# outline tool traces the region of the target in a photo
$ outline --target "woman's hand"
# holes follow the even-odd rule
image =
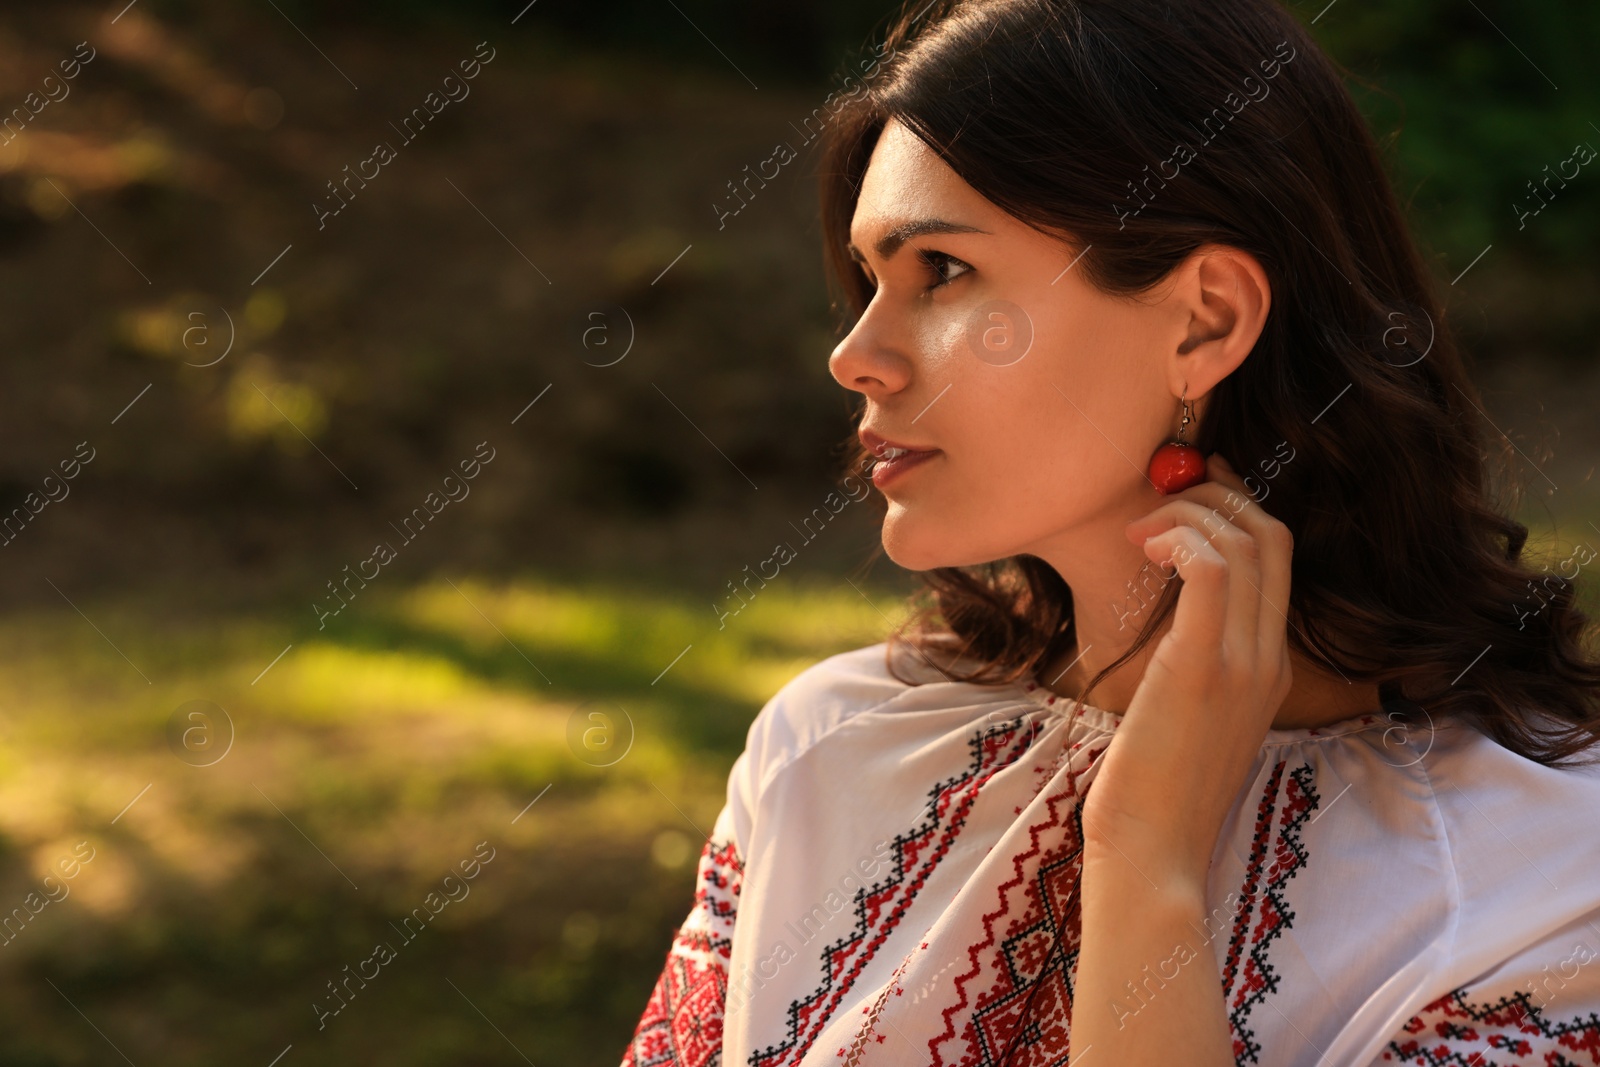
[[[1288,527],[1264,512],[1226,461],[1216,454],[1207,459],[1207,481],[1182,491],[1127,527],[1127,536],[1157,565],[1173,565],[1183,581],[1170,630],[1158,640],[1140,683],[1097,770],[1083,809],[1086,855],[1117,854],[1137,866],[1146,879],[1203,895],[1207,870],[1220,830],[1292,681],[1286,634],[1292,540]]]
[[[1233,1067],[1234,1053],[1229,1020],[1210,939],[1195,936],[1206,920],[1206,875],[1217,838],[1291,681],[1286,635],[1292,543],[1287,527],[1264,513],[1229,466],[1214,455],[1206,462],[1209,481],[1181,492],[1127,527],[1127,534],[1156,564],[1172,564],[1183,581],[1170,630],[1158,642],[1139,685],[1098,766],[1082,808],[1081,935],[1070,1024],[1070,1060],[1124,1067],[1155,1067],[1173,1062],[1175,1048],[1189,1067]]]

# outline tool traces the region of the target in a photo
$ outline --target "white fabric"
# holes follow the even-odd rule
[[[950,683],[908,657],[901,673],[930,680],[910,687],[887,673],[883,643],[831,657],[798,674],[759,711],[729,778],[727,800],[701,858],[695,906],[674,942],[657,988],[624,1055],[625,1065],[842,1065],[1065,1064],[1078,931],[1076,813],[1119,718],[1033,686]],[[1207,888],[1212,917],[1171,960],[1153,960],[1119,1003],[1076,1008],[1112,1012],[1129,1026],[1177,966],[1215,965],[1227,1000],[1237,1062],[1298,1067],[1389,1064],[1600,1064],[1600,768],[1552,769],[1516,755],[1465,724],[1405,728],[1378,711],[1317,730],[1270,730],[1217,843]]]

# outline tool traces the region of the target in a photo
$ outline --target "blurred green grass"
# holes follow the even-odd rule
[[[756,709],[787,679],[826,655],[878,641],[904,605],[898,593],[860,594],[848,584],[772,583],[721,630],[711,604],[615,583],[529,579],[493,584],[456,577],[382,591],[375,585],[321,633],[250,615],[152,618],[151,597],[86,602],[0,620],[0,680],[6,687],[0,805],[0,905],[19,906],[57,859],[85,839],[97,850],[62,900],[50,903],[5,946],[2,1064],[110,1063],[113,1053],[85,1016],[136,1063],[268,1063],[289,1044],[294,1064],[518,1062],[507,1039],[535,1063],[614,1064],[644,1004],[674,929],[690,907],[695,859],[721,805],[727,773]],[[215,700],[234,723],[233,747],[213,766],[189,766],[168,749],[167,724],[175,709],[193,699]],[[408,943],[392,929],[481,841],[497,851],[463,897]],[[337,1006],[327,989],[382,941],[398,954],[319,1031],[313,1002]],[[624,711],[636,734],[621,759],[569,739],[593,707]],[[291,650],[253,684],[277,651]]]

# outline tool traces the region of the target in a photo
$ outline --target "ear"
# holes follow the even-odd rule
[[[1173,311],[1177,340],[1168,357],[1167,375],[1173,396],[1181,395],[1186,387],[1191,402],[1205,396],[1219,382],[1236,369],[1251,352],[1262,331],[1272,300],[1267,274],[1253,255],[1230,246],[1212,244],[1199,247],[1173,271],[1173,287],[1166,298]]]

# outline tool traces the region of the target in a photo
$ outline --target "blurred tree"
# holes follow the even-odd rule
[[[1436,248],[1468,253],[1491,242],[1520,248],[1532,258],[1571,262],[1593,255],[1595,230],[1600,221],[1600,166],[1566,167],[1569,182],[1551,181],[1555,211],[1519,222],[1519,210],[1539,210],[1531,189],[1556,172],[1580,142],[1600,149],[1600,82],[1591,53],[1600,36],[1600,6],[1586,0],[1523,4],[1485,0],[1399,0],[1381,5],[1331,4],[1318,19],[1314,0],[1299,9],[1317,19],[1314,30],[1330,54],[1373,85],[1351,85],[1376,130],[1392,136],[1402,196],[1409,195],[1415,223]]]
[[[1565,263],[1591,253],[1593,235],[1600,220],[1600,199],[1587,166],[1561,190],[1557,218],[1519,217],[1540,207],[1529,187],[1556,173],[1581,141],[1600,148],[1600,87],[1590,53],[1600,38],[1600,4],[1582,0],[1529,4],[1498,0],[1399,0],[1379,5],[1304,0],[1289,5],[1336,59],[1356,75],[1351,87],[1379,134],[1392,140],[1392,159],[1402,196],[1410,200],[1419,232],[1433,247],[1461,255],[1495,241]],[[708,69],[735,69],[756,83],[811,83],[833,77],[898,6],[887,1],[811,0],[777,7],[729,0],[612,0],[604,5],[541,0],[521,16],[586,48],[628,50]],[[357,0],[282,0],[285,11],[314,22],[422,22],[448,20],[500,25],[526,8],[526,0],[393,0],[379,8]]]

